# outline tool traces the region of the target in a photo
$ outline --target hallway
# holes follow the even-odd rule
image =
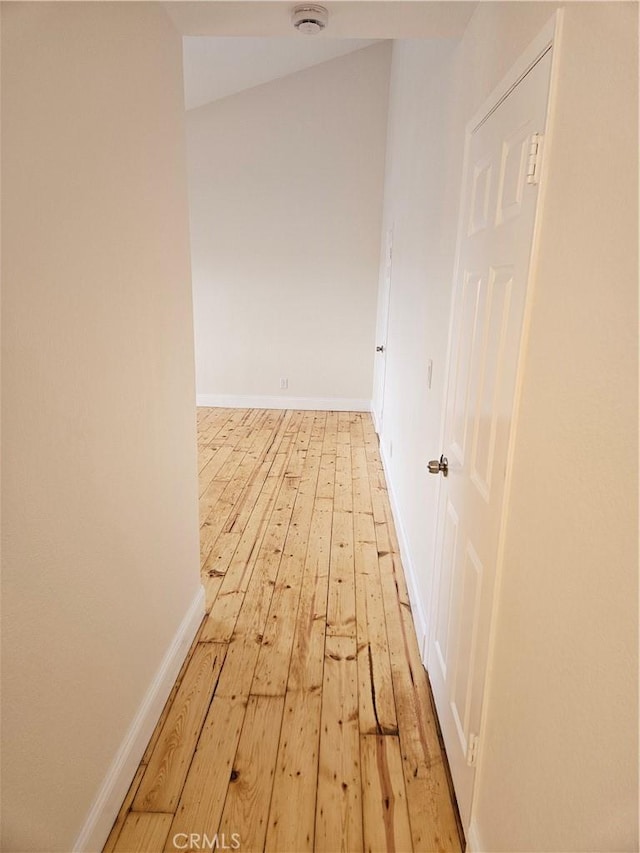
[[[369,414],[201,408],[197,411],[200,484],[201,565],[209,610],[146,751],[104,850],[121,852],[211,848],[212,842],[245,851],[461,851],[460,843],[427,680],[419,655],[375,432]]]

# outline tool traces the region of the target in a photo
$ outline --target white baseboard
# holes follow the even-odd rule
[[[405,573],[414,624],[417,636],[420,652],[424,662],[424,652],[426,644],[428,625],[423,605],[419,596],[416,574],[411,555],[408,542],[390,472],[390,466],[384,450],[384,443],[380,441],[380,452],[385,474],[393,517],[398,538],[402,563]]]
[[[466,839],[467,841],[465,853],[481,853],[484,849],[481,843],[476,822],[473,818],[466,832]]]
[[[277,409],[332,411],[358,411],[369,412],[371,408],[371,401],[367,399],[343,398],[270,396],[198,394],[196,398],[196,404],[200,407]]]
[[[102,849],[110,831],[171,690],[205,612],[205,595],[203,587],[199,587],[198,592],[190,605],[120,746],[90,809],[73,848],[74,853],[91,853]]]

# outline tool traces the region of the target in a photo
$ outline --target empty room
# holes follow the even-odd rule
[[[638,3],[421,0],[78,2],[1,2],[2,357],[2,652],[1,849],[7,853],[121,853],[216,850],[337,853],[574,853],[638,851]]]

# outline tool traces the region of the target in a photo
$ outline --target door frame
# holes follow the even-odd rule
[[[482,774],[484,755],[482,745],[485,739],[487,707],[490,701],[493,666],[495,655],[497,618],[502,585],[505,543],[511,493],[515,440],[517,435],[525,365],[538,265],[541,223],[545,202],[547,182],[547,164],[555,125],[559,61],[562,33],[563,9],[557,9],[466,124],[464,139],[464,153],[457,230],[446,361],[446,374],[449,378],[455,302],[460,269],[460,257],[465,211],[465,188],[470,166],[469,161],[471,135],[499,106],[540,59],[552,48],[549,92],[547,104],[547,115],[536,209],[534,223],[519,355],[516,370],[512,425],[508,444],[504,495],[498,535],[496,568],[489,627],[488,648],[478,736],[480,744],[474,779],[469,826],[464,828],[467,839],[467,852],[475,853],[484,849],[475,821],[478,781]],[[429,605],[429,628],[422,651],[423,661],[426,667],[435,628],[436,589],[434,584]],[[440,426],[440,447],[444,446],[449,386],[444,395]],[[442,482],[439,481],[436,513],[439,520],[443,495]],[[434,546],[432,564],[435,572],[438,562],[437,537]]]
[[[381,266],[381,276],[379,294],[379,310],[382,314],[383,323],[379,312],[378,319],[381,328],[376,328],[376,347],[381,343],[384,347],[383,362],[381,367],[377,361],[374,370],[374,395],[371,408],[375,430],[380,440],[382,435],[384,416],[384,401],[387,366],[389,320],[390,314],[392,282],[393,260],[394,225],[393,221],[385,231],[384,248],[384,260]],[[380,398],[376,401],[375,395],[378,389]],[[379,403],[379,410],[376,409],[376,402]]]

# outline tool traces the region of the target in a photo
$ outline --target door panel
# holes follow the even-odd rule
[[[472,685],[480,608],[483,574],[483,568],[479,558],[470,541],[466,548],[460,595],[460,618],[462,625],[469,625],[469,630],[459,632],[459,647],[456,653],[458,665],[452,680],[452,710],[461,745],[462,752],[467,753],[467,736],[469,729],[469,718],[471,706]]]
[[[490,268],[484,319],[484,334],[478,361],[479,375],[477,382],[478,392],[473,428],[473,438],[470,464],[471,480],[485,500],[489,502],[498,420],[500,416],[498,393],[503,384],[502,380],[505,366],[505,352],[508,335],[513,279],[513,267],[504,267],[498,270]]]
[[[452,578],[450,573],[442,574],[442,581],[435,623],[436,627],[434,640],[437,660],[443,679],[447,677],[448,650],[450,630]],[[446,508],[442,541],[442,564],[454,566],[456,561],[458,538],[458,517],[453,505],[449,502]]]
[[[501,224],[520,214],[526,181],[526,170],[530,137],[527,124],[505,139],[502,146],[498,192],[498,204],[496,216],[496,224]]]
[[[471,357],[473,352],[478,310],[478,303],[482,288],[482,277],[476,273],[467,272],[464,276],[461,297],[460,320],[457,332],[457,337],[453,409],[451,420],[450,452],[455,455],[459,464],[463,466],[465,453],[467,432],[467,417],[471,372]]]
[[[473,186],[470,207],[470,216],[469,227],[467,233],[469,237],[475,234],[487,227],[489,214],[489,193],[491,185],[492,169],[492,164],[488,159],[474,164]]]
[[[449,461],[448,477],[442,479],[437,530],[436,564],[428,666],[463,823],[468,826],[475,771],[470,746],[479,732],[508,453],[537,199],[537,186],[527,182],[529,149],[533,134],[545,132],[551,58],[549,50],[469,138],[457,263],[458,275],[453,311],[443,450]]]

